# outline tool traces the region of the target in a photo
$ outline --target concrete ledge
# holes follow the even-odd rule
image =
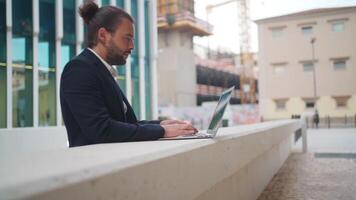
[[[21,156],[5,160],[1,158],[0,173],[0,199],[16,199],[20,198],[35,199],[174,199],[256,199],[289,155],[293,133],[302,126],[298,120],[285,120],[262,123],[255,125],[232,127],[220,129],[217,137],[213,139],[166,141],[102,144],[68,149],[49,151],[45,153],[35,153],[30,156]]]
[[[68,147],[67,135],[65,127],[41,127],[37,128],[20,128],[4,129],[0,129],[0,158],[10,158],[24,154],[31,154],[37,152],[41,152],[58,149],[63,149]]]

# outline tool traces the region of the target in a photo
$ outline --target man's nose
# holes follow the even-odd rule
[[[131,40],[130,44],[129,42],[129,47],[130,51],[134,49],[134,40]]]

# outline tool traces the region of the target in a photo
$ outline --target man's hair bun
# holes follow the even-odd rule
[[[79,9],[79,13],[80,15],[83,19],[85,23],[86,24],[88,25],[91,20],[95,15],[98,12],[99,8],[97,4],[92,0],[87,0]]]

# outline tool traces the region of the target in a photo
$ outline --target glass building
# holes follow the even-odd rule
[[[78,8],[84,0],[0,0],[0,128],[36,127],[63,126],[59,100],[59,83],[62,70],[66,63],[85,48],[85,28],[82,20],[77,12]],[[131,103],[138,118],[143,119],[151,119],[157,117],[157,99],[156,66],[156,43],[157,39],[156,10],[156,0],[96,0],[99,6],[111,5],[123,8],[132,15],[135,20],[135,48],[133,52],[125,66],[116,66],[119,73],[118,83],[125,93]]]

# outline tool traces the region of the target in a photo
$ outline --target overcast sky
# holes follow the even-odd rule
[[[352,6],[356,6],[356,0],[249,0],[250,8],[250,15],[253,20],[258,19],[286,14],[306,10],[318,8]],[[219,48],[239,53],[238,23],[237,18],[238,17],[237,10],[237,2],[234,2],[215,8],[209,16],[209,21],[214,27],[214,35],[210,37],[210,45],[212,49]],[[207,18],[205,9],[207,5],[213,5],[222,2],[229,1],[227,0],[195,0],[195,13],[197,17],[207,21]],[[257,42],[257,27],[254,23],[251,28],[251,47],[252,51],[258,51]],[[194,42],[207,47],[207,37],[195,37]]]

